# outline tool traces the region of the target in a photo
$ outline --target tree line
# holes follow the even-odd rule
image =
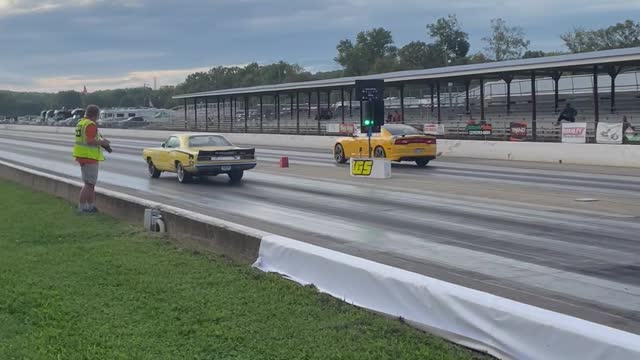
[[[299,65],[282,61],[274,64],[262,65],[255,63],[242,67],[215,67],[207,71],[190,74],[184,81],[176,86],[165,86],[155,90],[146,87],[110,90],[101,90],[85,94],[75,91],[64,91],[53,94],[43,93],[0,91],[0,116],[34,115],[46,109],[83,107],[90,103],[105,107],[116,107],[153,106],[161,108],[170,108],[179,105],[171,96],[178,94],[243,87],[363,75],[394,71],[434,68],[438,67],[540,57],[570,53],[577,53],[631,47],[640,47],[640,22],[628,20],[600,29],[577,28],[560,35],[567,50],[560,52],[545,52],[532,48],[522,27],[509,25],[503,18],[491,19],[489,34],[481,40],[484,44],[483,51],[470,54],[469,34],[465,31],[455,15],[449,15],[425,26],[427,41],[412,41],[400,47],[396,46],[391,32],[381,27],[359,32],[354,39],[342,39],[336,46],[337,55],[333,60],[342,68],[336,71],[311,73]]]

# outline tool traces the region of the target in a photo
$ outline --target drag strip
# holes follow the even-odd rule
[[[385,263],[619,328],[640,334],[640,205],[640,180],[634,176],[574,171],[513,167],[508,162],[501,166],[442,160],[433,161],[426,170],[407,164],[394,165],[394,177],[383,183],[357,183],[346,175],[348,168],[334,164],[330,152],[306,151],[302,149],[258,148],[259,168],[246,173],[243,185],[230,186],[223,175],[189,185],[178,184],[173,174],[163,174],[160,179],[149,179],[141,153],[142,147],[159,145],[158,140],[112,139],[114,151],[103,165],[100,176],[100,186],[144,197]],[[72,136],[0,130],[0,159],[66,177],[79,178],[79,171],[71,156]],[[484,190],[489,186],[511,195],[514,189],[527,188],[531,197],[595,197],[608,202],[599,208],[574,205],[569,201],[563,206],[531,202],[515,192],[509,201],[496,201]],[[281,156],[288,156],[292,170],[280,171],[276,165]],[[470,189],[479,195],[462,197],[457,189]],[[432,184],[424,191],[422,183]]]

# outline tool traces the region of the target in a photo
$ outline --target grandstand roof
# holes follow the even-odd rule
[[[622,65],[640,65],[640,48],[621,49],[538,58],[446,67],[429,69],[401,71],[353,77],[347,77],[323,80],[279,84],[228,89],[173,96],[173,99],[179,99],[243,95],[329,88],[349,87],[354,86],[356,80],[375,79],[382,79],[387,83],[397,83],[468,77],[477,77],[491,74],[514,73],[520,73],[538,70],[585,69],[592,66],[609,64]]]

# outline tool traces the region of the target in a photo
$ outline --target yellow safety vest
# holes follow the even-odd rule
[[[82,118],[78,123],[76,127],[75,134],[75,143],[73,149],[73,156],[77,158],[84,158],[96,160],[100,161],[104,161],[105,159],[102,151],[102,147],[98,145],[91,145],[87,144],[86,137],[86,130],[89,125],[96,124],[91,120],[86,118]],[[100,139],[101,137],[98,133],[95,139]]]

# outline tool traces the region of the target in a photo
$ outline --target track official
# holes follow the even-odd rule
[[[111,153],[110,142],[102,137],[99,133],[96,121],[98,120],[100,111],[98,107],[94,105],[89,105],[86,109],[84,117],[78,122],[75,132],[75,143],[73,149],[73,155],[80,166],[84,185],[80,193],[78,210],[82,213],[95,213],[97,210],[95,206],[95,186],[97,182],[99,169],[99,162],[104,161],[103,148]]]

